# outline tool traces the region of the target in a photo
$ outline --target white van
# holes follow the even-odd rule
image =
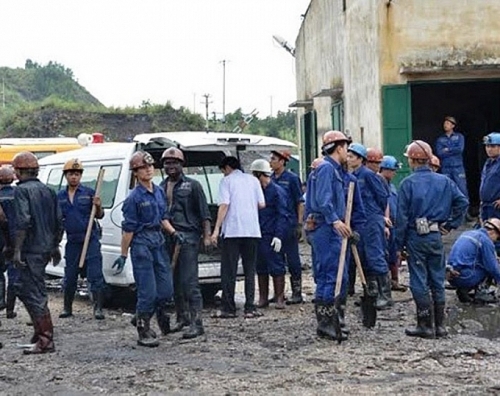
[[[92,144],[80,149],[48,156],[39,160],[40,168],[39,179],[56,191],[66,187],[66,182],[62,172],[63,163],[72,158],[79,158],[83,163],[85,169],[82,178],[82,183],[94,189],[100,168],[106,169],[100,197],[106,215],[100,222],[102,233],[103,274],[108,284],[118,286],[130,286],[134,284],[131,263],[128,261],[122,273],[116,276],[112,267],[114,261],[120,255],[122,204],[135,184],[129,165],[130,158],[135,151],[142,150],[149,152],[155,159],[156,174],[154,182],[158,184],[163,180],[164,174],[160,161],[163,151],[169,147],[177,147],[184,151],[186,162],[184,170],[186,175],[199,181],[204,189],[212,216],[212,227],[216,219],[219,183],[223,176],[217,165],[226,155],[235,155],[241,158],[242,164],[248,166],[253,159],[261,157],[267,158],[271,150],[293,149],[297,146],[293,143],[275,138],[255,135],[209,132],[169,132],[137,135],[131,143],[110,143]],[[214,251],[207,255],[199,251],[199,277],[204,297],[210,299],[220,288],[220,252]],[[64,259],[58,266],[48,265],[45,271],[50,275],[62,277],[64,273]],[[61,245],[64,250],[65,237]],[[238,273],[243,274],[240,267]]]

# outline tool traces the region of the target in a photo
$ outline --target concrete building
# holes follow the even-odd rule
[[[311,0],[296,40],[295,56],[296,60],[297,100],[289,106],[297,108],[299,120],[302,170],[304,176],[307,166],[318,154],[322,134],[329,129],[341,129],[366,145],[382,147],[385,153],[394,155],[406,165],[403,156],[405,146],[413,139],[424,139],[433,145],[442,130],[443,118],[452,114],[458,121],[457,129],[466,135],[465,163],[471,200],[477,205],[480,173],[485,156],[481,141],[483,136],[492,130],[500,130],[500,0]],[[410,172],[405,166],[402,176]]]

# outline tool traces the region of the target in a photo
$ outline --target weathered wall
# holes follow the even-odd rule
[[[338,87],[343,85],[344,33],[344,14],[341,7],[341,1],[318,1],[312,0],[296,40],[296,78],[297,100],[312,99],[312,95],[320,90]],[[314,105],[318,115],[317,123],[319,137],[324,132],[331,129],[330,98],[316,98]],[[299,117],[305,110],[299,109]]]
[[[399,0],[390,2],[386,0],[379,2],[381,84],[391,84],[404,83],[410,79],[449,78],[467,78],[471,76],[489,77],[500,76],[497,71],[472,70],[474,65],[500,64],[500,0]],[[401,67],[426,68],[435,70],[426,74],[410,75],[400,73]],[[445,71],[437,72],[444,67]]]
[[[378,28],[377,5],[378,1],[366,0],[352,0],[347,2],[345,33],[345,55],[346,59],[344,63],[345,111],[345,127],[352,136],[355,141],[363,141],[364,145],[380,147],[381,143],[380,120],[381,114],[379,78]],[[362,137],[361,132],[362,128],[364,132]]]

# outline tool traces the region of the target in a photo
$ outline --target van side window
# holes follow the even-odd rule
[[[115,195],[121,170],[121,165],[107,165],[102,167],[105,170],[101,193],[102,208],[108,209],[113,207]],[[65,178],[63,176],[62,167],[51,169],[48,177],[47,186],[57,192],[66,187],[67,183]],[[81,181],[82,185],[95,189],[99,170],[101,166],[97,165],[93,166],[85,165],[85,166]]]
[[[101,200],[103,209],[108,209],[113,207],[115,195],[121,170],[121,165],[107,165],[105,166],[85,166],[81,181],[81,184],[94,189],[96,188],[97,178],[100,169],[103,168],[105,171],[101,191]]]

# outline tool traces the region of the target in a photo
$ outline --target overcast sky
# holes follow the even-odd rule
[[[138,106],[145,100],[164,105],[169,99],[176,108],[183,106],[204,114],[203,94],[211,94],[209,111],[223,112],[223,67],[221,61],[226,60],[225,110],[227,114],[241,107],[247,114],[256,107],[261,118],[279,110],[286,111],[289,104],[295,100],[295,71],[294,58],[271,39],[273,34],[281,36],[293,46],[301,24],[301,14],[305,13],[310,0],[37,0],[0,0],[0,66],[23,67],[27,58],[42,65],[53,60],[72,70],[78,82],[105,105],[117,107]]]

